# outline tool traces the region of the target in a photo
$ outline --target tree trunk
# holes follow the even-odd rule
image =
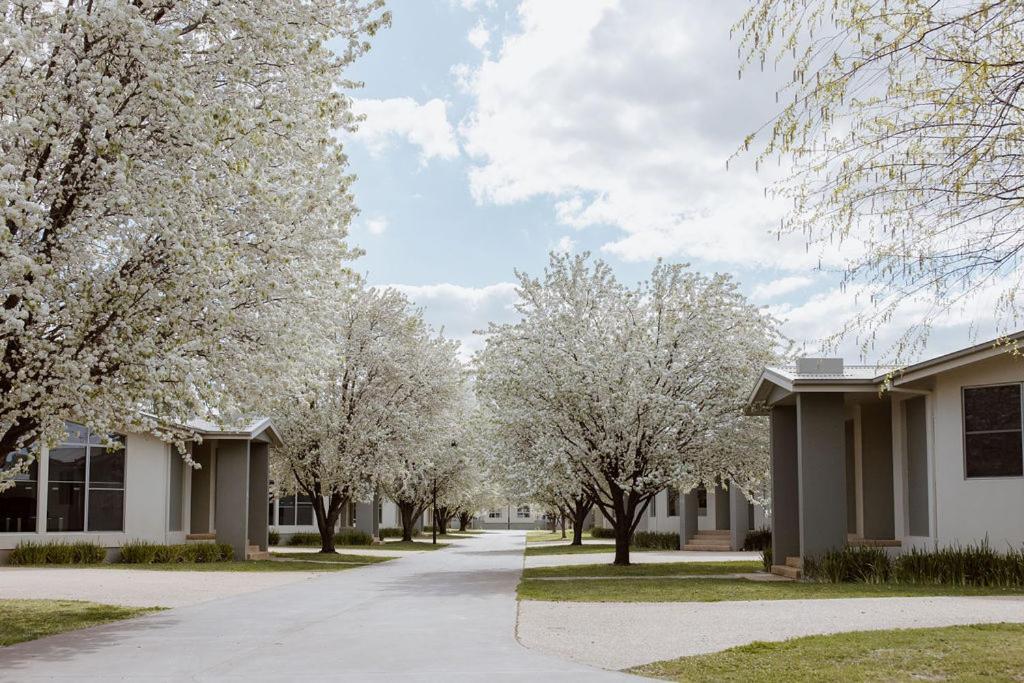
[[[447,507],[438,507],[435,514],[434,525],[437,535],[446,535],[448,522],[451,516]]]
[[[594,504],[590,496],[576,496],[573,502],[573,506],[571,510],[573,522],[573,539],[571,545],[582,545],[582,538],[583,528]]]
[[[630,529],[631,525],[629,520],[623,519],[615,520],[615,556],[613,565],[626,566],[630,565],[630,542],[631,536]]]
[[[459,523],[459,531],[464,532],[468,530],[469,524],[471,518],[469,512],[464,511],[459,513],[458,517]]]
[[[397,507],[399,508],[402,527],[402,541],[410,543],[413,539],[413,532],[416,519],[416,507],[414,503],[407,501],[397,502]]]
[[[328,500],[328,504],[325,506],[323,496],[318,494],[311,495],[315,515],[321,539],[321,553],[336,553],[334,538],[334,529],[343,506],[346,501],[344,497],[336,493],[332,493]]]
[[[561,539],[565,540],[566,536],[566,518],[564,514],[559,516],[561,527]]]

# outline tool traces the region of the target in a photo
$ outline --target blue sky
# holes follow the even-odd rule
[[[463,342],[466,355],[481,343],[472,330],[513,317],[513,269],[540,272],[550,250],[590,251],[611,263],[622,281],[642,280],[657,258],[689,263],[697,270],[732,273],[753,300],[784,320],[784,332],[810,350],[864,304],[850,289],[840,291],[834,269],[842,265],[842,253],[810,253],[798,237],[778,239],[771,233],[785,206],[765,196],[764,187],[783,171],[755,172],[749,156],[726,162],[746,135],[768,121],[775,110],[776,73],[752,73],[738,79],[737,44],[728,31],[746,4],[740,0],[701,2],[652,0],[390,0],[394,25],[374,38],[372,50],[349,71],[366,86],[351,94],[366,120],[345,142],[357,180],[354,190],[361,214],[352,227],[351,240],[367,252],[356,266],[374,285],[397,285],[423,308],[429,321]],[[969,315],[952,316],[937,328],[926,356],[970,342],[966,317],[984,319],[989,309],[983,306]],[[903,319],[880,331],[877,355],[900,329]],[[859,357],[857,340],[846,339],[837,352]]]

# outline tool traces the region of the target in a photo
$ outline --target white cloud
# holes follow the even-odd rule
[[[776,176],[755,174],[749,155],[725,164],[747,134],[768,120],[775,110],[774,81],[758,73],[737,81],[737,42],[729,39],[729,28],[746,7],[741,0],[716,3],[681,3],[676,0],[523,0],[519,6],[519,28],[503,36],[499,51],[468,75],[462,67],[457,79],[472,95],[473,106],[459,128],[464,148],[474,161],[469,175],[472,194],[479,203],[512,204],[544,196],[556,200],[556,219],[572,227],[613,226],[622,234],[602,246],[603,251],[634,262],[664,256],[690,258],[718,264],[773,267],[796,272],[818,264],[819,253],[806,249],[800,237],[778,240],[768,233],[778,225],[785,206],[764,196],[764,184]],[[840,257],[834,249],[829,264]]]
[[[388,221],[385,217],[379,216],[375,216],[366,218],[366,224],[368,232],[373,235],[379,235],[384,233],[387,229],[389,225]]]
[[[425,163],[433,158],[452,159],[460,156],[452,125],[448,122],[446,102],[436,98],[421,104],[408,97],[385,99],[359,99],[354,101],[353,107],[355,112],[366,116],[353,137],[363,143],[374,154],[382,154],[398,140],[403,140],[419,148],[421,162]]]
[[[813,283],[813,279],[805,276],[788,276],[757,285],[753,288],[751,296],[756,301],[763,301],[773,299],[807,287]]]
[[[467,39],[477,50],[484,51],[491,38],[491,34],[481,18],[467,34]]]
[[[455,2],[463,9],[467,11],[475,11],[478,7],[495,8],[495,0],[452,0]]]
[[[575,247],[575,242],[570,236],[562,236],[552,248],[553,251],[564,254],[571,253]]]
[[[514,306],[517,300],[516,285],[511,282],[500,282],[482,287],[469,287],[447,283],[424,285],[391,285],[424,309],[425,319],[437,328],[444,327],[446,336],[459,340],[461,344],[460,356],[467,361],[483,344],[483,337],[475,332],[486,330],[488,322],[509,322],[519,318]]]

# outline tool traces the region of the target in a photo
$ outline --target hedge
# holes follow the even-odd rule
[[[126,564],[166,564],[189,563],[208,563],[229,561],[233,559],[233,547],[227,544],[204,543],[164,545],[150,543],[146,541],[132,541],[121,547],[120,562]]]

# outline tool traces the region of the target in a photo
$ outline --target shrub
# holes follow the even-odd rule
[[[42,564],[95,564],[102,563],[106,558],[106,549],[96,543],[85,541],[69,543],[65,542],[39,543],[28,541],[22,541],[12,551],[8,559],[9,563],[13,565]]]
[[[126,543],[122,546],[120,552],[120,562],[128,564],[149,564],[154,562],[157,551],[157,546],[146,541],[137,540]]]
[[[374,541],[373,537],[369,534],[360,530],[352,528],[345,528],[336,533],[334,539],[336,545],[373,545]],[[319,540],[316,542],[319,544]]]
[[[632,547],[639,549],[679,550],[679,535],[671,532],[662,532],[640,531],[634,533],[633,538]]]
[[[591,530],[591,537],[597,539],[611,539],[615,538],[615,533],[614,529],[599,527],[594,526]]]
[[[807,578],[818,581],[832,583],[851,582],[874,583],[884,583],[892,577],[893,563],[883,549],[871,547],[848,546],[840,550],[830,551],[818,558],[803,558],[803,575]]]
[[[321,538],[319,534],[320,533],[302,532],[300,533],[296,533],[290,536],[287,542],[289,546],[321,546]]]
[[[770,572],[773,564],[773,553],[771,545],[769,544],[761,550],[761,561],[765,572]]]
[[[194,562],[199,563],[207,563],[218,562],[222,560],[222,546],[227,544],[203,543],[194,545]],[[232,546],[226,546],[229,548]]]
[[[234,558],[234,552],[233,548],[230,544],[222,543],[217,545],[219,552],[220,561],[232,561]]]
[[[272,530],[268,531],[268,545],[275,546],[280,545],[281,538],[279,532]]]
[[[743,551],[762,551],[771,546],[772,536],[770,529],[763,528],[758,530],[749,532],[743,546]]]
[[[401,538],[403,534],[403,529],[399,527],[383,527],[379,529],[379,534],[380,538]],[[414,530],[413,535],[414,537],[420,534]]]

